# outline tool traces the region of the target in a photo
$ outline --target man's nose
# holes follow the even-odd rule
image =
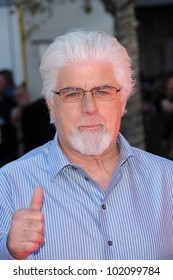
[[[84,97],[83,98],[82,103],[82,107],[81,109],[83,114],[85,114],[92,115],[97,113],[98,112],[98,108],[94,95],[92,95],[92,93],[88,91],[89,92],[86,92]]]

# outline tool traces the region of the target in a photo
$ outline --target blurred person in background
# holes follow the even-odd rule
[[[21,116],[21,126],[23,138],[24,153],[25,153],[37,147],[46,143],[54,138],[55,130],[55,128],[50,122],[49,112],[45,101],[42,97],[28,104],[23,108]]]
[[[159,128],[159,122],[158,120],[156,107],[154,103],[153,88],[153,81],[149,79],[143,78],[141,80],[142,104],[143,121],[145,136],[145,142],[146,150],[149,152],[156,154],[158,153],[160,141]]]
[[[157,120],[159,124],[159,128],[160,144],[159,154],[167,158],[173,159],[173,72],[171,71],[163,76],[160,85],[157,89],[155,95],[155,102],[157,110],[157,116],[158,116]]]
[[[0,91],[3,91],[6,97],[13,99],[14,98],[14,94],[16,87],[14,81],[13,72],[11,70],[7,69],[3,69],[1,70],[0,71]]]
[[[31,151],[19,159],[1,168],[0,175],[0,259],[11,259],[46,260],[50,259],[71,260],[102,260],[131,259],[162,260],[173,259],[173,249],[172,245],[173,235],[173,162],[164,158],[159,157],[131,146],[119,131],[127,100],[132,95],[134,83],[131,66],[131,61],[126,50],[113,36],[101,31],[91,31],[75,30],[57,38],[49,47],[43,57],[40,68],[43,84],[43,92],[50,111],[51,121],[55,126],[57,131],[53,140]]]
[[[11,116],[12,114],[12,110],[16,107],[16,103],[15,102],[12,98],[7,96],[5,91],[1,89],[0,92],[0,166],[2,166],[7,163],[15,159],[16,159],[17,155],[16,150],[17,152],[17,140],[16,135],[17,137],[17,132],[15,126],[13,125]]]
[[[13,125],[17,128],[18,152],[18,156],[22,155],[30,150],[39,146],[47,142],[48,141],[53,139],[55,132],[55,127],[50,123],[49,112],[45,100],[41,98],[31,102],[29,100],[29,96],[25,85],[23,84],[16,88],[14,96],[16,103],[16,107],[13,108],[11,116]]]
[[[17,141],[18,145],[17,150],[17,155],[18,157],[24,154],[24,140],[22,128],[22,117],[24,109],[27,105],[29,102],[29,96],[25,85],[24,83],[15,89],[14,95],[14,99],[16,103],[16,105],[13,109],[11,113],[11,118],[13,126],[16,128],[17,132]]]

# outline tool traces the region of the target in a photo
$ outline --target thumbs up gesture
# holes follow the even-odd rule
[[[44,221],[43,215],[40,210],[41,210],[43,199],[43,188],[37,187],[34,191],[33,195],[31,199],[30,205],[28,209],[21,209],[15,212],[13,216],[11,225],[7,240],[7,246],[9,251],[13,258],[18,259],[24,259],[30,255],[34,251],[38,249],[40,245],[44,242],[44,228],[43,219]]]

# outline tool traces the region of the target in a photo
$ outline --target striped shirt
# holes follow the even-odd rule
[[[57,136],[51,141],[40,147],[33,150],[16,161],[10,163],[0,169],[0,259],[13,259],[6,248],[6,239],[13,213],[20,208],[28,208],[35,186],[41,186],[44,190],[44,199],[41,211],[44,215],[45,231],[45,240],[38,250],[31,254],[27,259],[34,260],[49,260],[53,259],[66,260],[90,260],[157,259],[173,259],[173,162],[130,146],[120,133],[119,137],[120,153],[120,160],[114,171],[113,176],[105,193],[96,182],[79,166],[70,163],[61,150],[57,142]]]

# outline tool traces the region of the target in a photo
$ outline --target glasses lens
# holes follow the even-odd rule
[[[116,96],[117,90],[115,87],[107,86],[100,86],[102,87],[97,87],[91,90],[91,92],[95,99],[102,101],[108,101],[113,100]],[[63,102],[77,102],[82,100],[85,94],[85,92],[83,89],[79,88],[64,88],[64,89],[59,90],[60,96]]]
[[[92,92],[94,95],[96,99],[101,100],[108,100],[106,101],[113,100],[115,98],[117,91],[117,89],[113,87],[107,86],[103,87],[98,87],[93,89]]]
[[[66,88],[68,89],[64,89],[60,90],[60,95],[63,101],[66,102],[75,102],[83,98],[83,91],[82,89],[74,88]]]

